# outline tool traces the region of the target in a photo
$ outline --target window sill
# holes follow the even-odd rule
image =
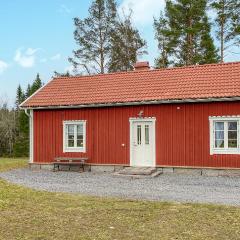
[[[86,152],[85,148],[66,148],[66,150],[65,148],[63,152],[65,153],[72,152]]]
[[[228,150],[230,149],[225,150],[227,149],[223,150],[219,149],[221,150],[216,149],[212,150],[211,155],[215,155],[222,154],[222,155],[225,154],[237,154],[235,155],[240,154],[240,150],[238,149]]]

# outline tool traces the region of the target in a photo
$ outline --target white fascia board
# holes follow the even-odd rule
[[[39,92],[49,84],[55,79],[57,78],[52,78],[48,83],[44,85],[36,91],[30,96],[22,102],[19,106],[21,109],[36,109],[34,108],[22,107],[22,105],[23,105],[28,101]]]
[[[225,102],[240,101],[240,97],[231,97],[229,98],[216,98],[196,99],[189,99],[177,100],[179,99],[173,100],[161,100],[143,101],[133,102],[105,103],[88,104],[74,105],[64,105],[54,106],[34,107],[23,107],[19,106],[23,109],[50,109],[68,109],[81,108],[100,107],[129,106],[133,106],[138,105],[136,106],[143,105],[161,104],[188,103],[199,103],[218,102]]]

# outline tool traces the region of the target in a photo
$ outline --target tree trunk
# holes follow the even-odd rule
[[[224,36],[225,20],[225,15],[224,17],[225,11],[225,4],[226,4],[224,0],[223,0],[222,5],[222,15],[221,24],[221,28],[220,32],[221,31],[220,35],[221,47],[220,46],[221,50],[221,62],[224,62]]]
[[[222,21],[221,28],[221,62],[224,62],[224,25]]]
[[[103,74],[104,74],[105,70],[104,72],[104,55],[103,40],[102,31],[101,26],[99,30],[100,45],[100,73]]]
[[[188,33],[187,36],[187,65],[190,65],[194,63],[192,63],[193,55],[193,37],[192,33]],[[192,29],[193,22],[191,21],[193,21],[192,16],[189,16],[188,23],[188,28],[191,29]],[[192,5],[190,4],[189,11],[192,7]]]
[[[192,65],[193,63],[192,64],[193,54],[193,38],[192,33],[188,33],[187,36],[187,56],[186,65]],[[190,29],[191,27],[192,29],[192,18],[190,18],[188,24]]]

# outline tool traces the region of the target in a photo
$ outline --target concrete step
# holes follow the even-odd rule
[[[132,175],[150,175],[157,170],[155,169],[157,168],[149,167],[125,167],[125,168],[119,171],[118,173],[120,174],[129,175],[129,174]]]

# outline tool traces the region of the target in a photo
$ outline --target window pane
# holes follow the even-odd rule
[[[83,147],[83,126],[84,125],[81,124],[77,125],[77,147]]]
[[[149,142],[149,125],[145,125],[145,144],[147,144],[148,146]]]
[[[223,140],[224,138],[224,131],[216,131],[215,134],[215,139],[219,140]]]
[[[74,134],[74,125],[69,125],[67,126],[68,128],[68,134]]]
[[[237,131],[228,131],[228,139],[231,140],[237,140]]]
[[[237,130],[237,122],[228,122],[228,130]]]
[[[228,140],[228,147],[231,148],[237,148],[237,140]]]
[[[140,145],[141,145],[141,125],[137,125],[137,144]]]
[[[77,147],[83,147],[83,139],[81,140],[77,140]]]
[[[68,134],[68,140],[74,140],[74,134],[72,135],[73,134]]]
[[[83,133],[83,126],[84,125],[81,124],[77,125],[77,133],[80,135],[84,134]]]
[[[215,147],[218,148],[224,148],[224,140],[216,140],[215,143]]]
[[[224,130],[224,122],[215,122],[215,130]]]
[[[237,148],[237,140],[238,136],[236,135],[238,135],[237,128],[237,122],[228,122],[228,148]]]
[[[68,125],[67,128],[68,134],[67,132],[68,142],[68,147],[74,147],[74,125]]]
[[[68,140],[68,147],[74,147],[74,140]]]
[[[82,135],[78,137],[77,142],[77,147],[83,147],[83,136]]]

